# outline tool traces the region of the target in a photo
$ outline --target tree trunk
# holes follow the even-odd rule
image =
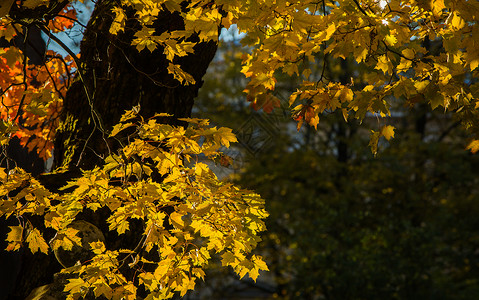
[[[105,155],[117,147],[112,139],[105,141],[109,131],[119,120],[124,111],[138,105],[141,107],[140,114],[144,117],[150,117],[157,113],[168,113],[175,116],[166,122],[179,124],[174,119],[190,116],[194,98],[202,84],[202,78],[217,49],[216,42],[203,43],[196,45],[194,54],[177,59],[176,63],[181,65],[183,69],[194,77],[196,84],[185,86],[179,84],[167,71],[168,63],[161,47],[152,53],[145,49],[139,53],[134,46],[130,46],[134,34],[139,27],[135,20],[129,19],[124,33],[114,36],[108,32],[112,21],[112,1],[102,1],[97,4],[81,44],[82,81],[79,77],[69,90],[64,105],[62,119],[64,123],[55,140],[54,167],[67,166],[70,170],[80,167],[84,169],[100,164]],[[183,18],[178,14],[164,11],[159,14],[155,27],[157,36],[164,32],[184,29]]]
[[[81,46],[80,73],[68,91],[64,100],[60,127],[57,132],[54,144],[54,168],[63,167],[69,171],[63,173],[42,175],[39,180],[53,192],[69,180],[80,174],[80,169],[91,169],[101,164],[104,158],[119,148],[118,142],[108,138],[109,133],[125,111],[137,105],[141,106],[140,115],[147,118],[157,113],[168,113],[175,116],[161,120],[173,124],[181,124],[177,118],[190,116],[193,103],[202,84],[202,78],[217,49],[216,42],[201,43],[195,46],[193,54],[175,60],[183,69],[194,77],[196,84],[184,86],[175,80],[167,71],[168,62],[161,47],[151,53],[146,49],[139,53],[135,47],[130,45],[135,32],[140,27],[132,17],[126,22],[125,32],[115,37],[108,32],[114,16],[111,9],[116,5],[116,1],[98,1],[85,33]],[[21,273],[16,285],[14,296],[9,299],[23,299],[35,288],[52,282],[54,273],[60,271],[60,265],[52,260],[53,255],[38,254],[34,256],[30,254],[23,263]],[[184,29],[183,19],[179,14],[162,11],[154,25],[157,36],[163,32]],[[112,238],[107,236],[107,248],[111,249],[121,243],[127,243],[131,241],[127,235],[124,240],[112,242]],[[37,227],[43,226],[43,220],[39,219],[35,221]],[[103,219],[97,216],[82,216],[87,219]],[[47,242],[52,234],[47,232],[45,236]],[[134,12],[127,10],[129,15],[133,16]],[[99,226],[105,233],[104,226]]]

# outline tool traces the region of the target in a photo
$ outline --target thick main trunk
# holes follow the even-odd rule
[[[193,53],[174,62],[181,65],[183,69],[194,77],[196,84],[184,86],[177,82],[167,71],[168,62],[161,48],[151,53],[146,49],[139,53],[130,43],[138,26],[134,20],[127,21],[125,32],[113,37],[109,32],[113,16],[112,10],[115,1],[98,1],[91,19],[88,24],[81,46],[80,70],[81,74],[67,92],[61,118],[62,123],[56,135],[54,146],[54,168],[65,167],[68,171],[61,174],[42,175],[41,180],[47,188],[53,191],[77,175],[80,169],[90,169],[100,164],[109,153],[117,150],[119,145],[113,140],[107,138],[110,130],[119,120],[124,111],[138,105],[141,107],[140,114],[145,117],[164,112],[175,116],[164,121],[179,124],[175,119],[190,116],[194,100],[202,83],[202,78],[217,49],[216,42],[201,43],[196,46]],[[41,253],[28,258],[28,264],[24,263],[15,290],[15,296],[10,299],[22,299],[38,286],[51,283],[54,273],[59,271],[60,265],[52,261],[52,255],[47,257]],[[183,29],[183,20],[179,14],[172,14],[167,11],[161,12],[155,25],[156,33]],[[42,220],[37,220],[37,226],[41,226]]]
[[[141,107],[140,114],[145,117],[149,117],[156,113],[169,113],[177,117],[186,117],[190,115],[194,99],[202,83],[202,78],[217,49],[216,42],[203,43],[196,45],[194,54],[179,59],[175,62],[181,65],[183,69],[194,77],[196,84],[185,86],[178,83],[167,71],[168,62],[161,48],[151,53],[146,49],[140,52],[130,45],[138,25],[134,19],[127,21],[125,32],[115,36],[109,33],[112,17],[111,9],[113,5],[111,1],[102,1],[97,4],[81,45],[82,78],[78,78],[67,94],[62,117],[64,124],[55,141],[54,159],[56,168],[66,164],[70,169],[78,167],[89,168],[99,163],[115,146],[113,141],[105,139],[111,129],[119,120],[124,111],[138,105]],[[168,11],[162,11],[158,17],[155,27],[158,35],[164,32],[184,29],[183,20],[179,14],[172,14]]]

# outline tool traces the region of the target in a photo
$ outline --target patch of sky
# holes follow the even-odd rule
[[[83,3],[77,1],[72,4],[77,12],[77,20],[72,28],[67,30],[63,32],[55,33],[51,33],[63,42],[72,52],[76,54],[80,52],[80,43],[83,37],[85,27],[89,20],[93,11],[95,5],[92,1],[88,0]],[[42,33],[43,38],[47,44],[47,49],[52,50],[58,53],[63,56],[67,56],[68,52],[55,42],[46,34]]]
[[[240,33],[236,25],[237,24],[232,24],[229,29],[223,28],[222,28],[219,39],[223,42],[228,42],[239,43],[242,38],[247,34],[243,33]]]
[[[387,6],[388,2],[385,0],[380,0],[378,4],[382,11],[383,10],[385,10],[383,9]]]

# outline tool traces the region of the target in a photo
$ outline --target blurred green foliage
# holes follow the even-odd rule
[[[324,114],[317,131],[306,126],[296,133],[296,123],[288,116],[287,109],[277,109],[272,116],[252,111],[245,103],[241,92],[247,80],[238,73],[241,59],[236,53],[234,42],[223,45],[210,73],[206,77],[197,105],[197,114],[234,129],[240,134],[245,128],[245,121],[254,119],[273,124],[274,131],[266,131],[257,126],[257,134],[269,144],[253,154],[247,154],[240,144],[233,156],[250,158],[232,164],[237,168],[229,173],[234,181],[261,194],[266,200],[269,217],[260,250],[267,260],[276,292],[271,296],[283,299],[479,299],[479,156],[471,154],[465,150],[467,138],[457,122],[440,111],[427,111],[423,106],[395,107],[393,117],[380,121],[373,115],[360,125],[354,122],[346,123],[341,115]],[[377,129],[379,122],[393,124],[397,129],[395,138],[389,142],[380,139],[378,156],[373,157],[369,148],[369,128]],[[355,73],[354,66],[345,61],[341,68],[328,71],[330,76],[345,77]],[[277,85],[287,89],[294,84],[285,80]],[[281,98],[281,88],[277,96]]]

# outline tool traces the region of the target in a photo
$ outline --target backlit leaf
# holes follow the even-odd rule
[[[7,234],[7,239],[5,240],[9,243],[6,249],[8,251],[12,251],[19,250],[22,244],[23,236],[23,227],[19,226],[9,226],[9,227],[11,231]]]
[[[46,243],[43,237],[38,229],[34,228],[35,229],[30,230],[27,236],[26,237],[26,241],[32,253],[37,253],[35,252],[39,251],[43,253],[48,254],[49,245]]]

